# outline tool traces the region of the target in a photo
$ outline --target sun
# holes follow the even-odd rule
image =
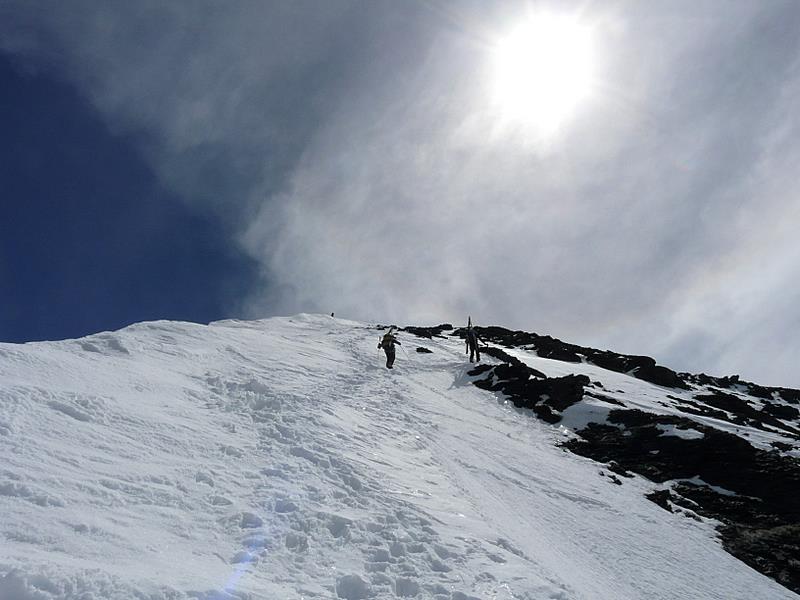
[[[541,133],[549,134],[557,130],[574,111],[577,105],[588,96],[592,87],[593,71],[593,57],[591,31],[573,18],[567,16],[539,15],[529,19],[496,44],[494,56],[494,102],[505,118],[535,126]]]

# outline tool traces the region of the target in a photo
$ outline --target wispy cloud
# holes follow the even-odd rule
[[[777,383],[800,383],[794,372],[796,317],[798,246],[791,231],[800,207],[794,172],[800,160],[796,99],[800,86],[800,12],[795,3],[623,3],[612,10],[586,3],[580,17],[595,29],[598,87],[555,138],[544,141],[499,119],[491,100],[491,42],[527,5],[460,4],[458,11],[438,3],[208,3],[181,4],[21,5],[6,8],[0,31],[2,47],[35,65],[47,65],[77,85],[116,130],[136,136],[163,181],[200,209],[216,211],[239,243],[263,265],[264,285],[245,302],[249,315],[314,310],[401,322],[460,320],[469,312],[480,321],[534,329],[581,342],[653,355],[677,368],[732,372]]]

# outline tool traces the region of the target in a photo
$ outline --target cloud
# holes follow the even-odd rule
[[[249,197],[290,169],[326,109],[321,97],[336,98],[337,79],[347,67],[329,61],[328,53],[336,53],[352,43],[338,30],[344,19],[352,23],[352,2],[238,3],[234,5],[210,1],[190,3],[122,2],[95,3],[86,1],[69,4],[24,3],[6,4],[1,34],[2,46],[31,67],[49,70],[74,84],[105,117],[109,127],[121,135],[135,136],[158,174],[189,201],[227,216],[243,214],[259,198]]]
[[[572,341],[653,355],[676,368],[725,372],[799,386],[792,359],[800,344],[788,334],[800,285],[793,279],[799,257],[791,226],[800,202],[794,177],[799,121],[793,101],[800,89],[797,31],[800,15],[794,3],[623,3],[613,9],[589,6],[580,17],[595,28],[600,86],[553,140],[542,140],[517,124],[503,124],[491,102],[490,44],[527,5],[458,4],[458,10],[434,2],[400,6],[390,2],[210,3],[113,3],[38,7],[16,4],[0,35],[4,49],[73,81],[118,132],[135,137],[164,182],[199,209],[219,213],[234,239],[263,265],[264,284],[239,308],[254,316],[307,309],[396,322],[460,321],[469,313],[478,320],[550,333]]]

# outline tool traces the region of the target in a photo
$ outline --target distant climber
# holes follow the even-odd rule
[[[394,327],[392,327],[381,339],[378,344],[378,349],[383,348],[386,355],[386,367],[390,369],[393,368],[393,364],[395,360],[395,344],[401,345],[402,344],[398,341],[394,332]]]
[[[476,332],[471,323],[471,317],[469,317],[465,340],[466,344],[466,353],[470,354],[469,362],[480,362],[479,344],[480,340]]]

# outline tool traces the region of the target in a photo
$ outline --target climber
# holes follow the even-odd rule
[[[480,341],[475,330],[472,326],[471,321],[471,317],[469,317],[465,340],[466,344],[466,352],[470,355],[469,359],[472,363],[474,358],[476,362],[480,362],[479,343]]]
[[[378,344],[378,349],[383,348],[385,352],[387,361],[386,362],[386,367],[390,369],[393,368],[393,364],[395,359],[395,344],[402,345],[397,339],[394,332],[395,328],[391,327],[387,333],[381,338]]]

